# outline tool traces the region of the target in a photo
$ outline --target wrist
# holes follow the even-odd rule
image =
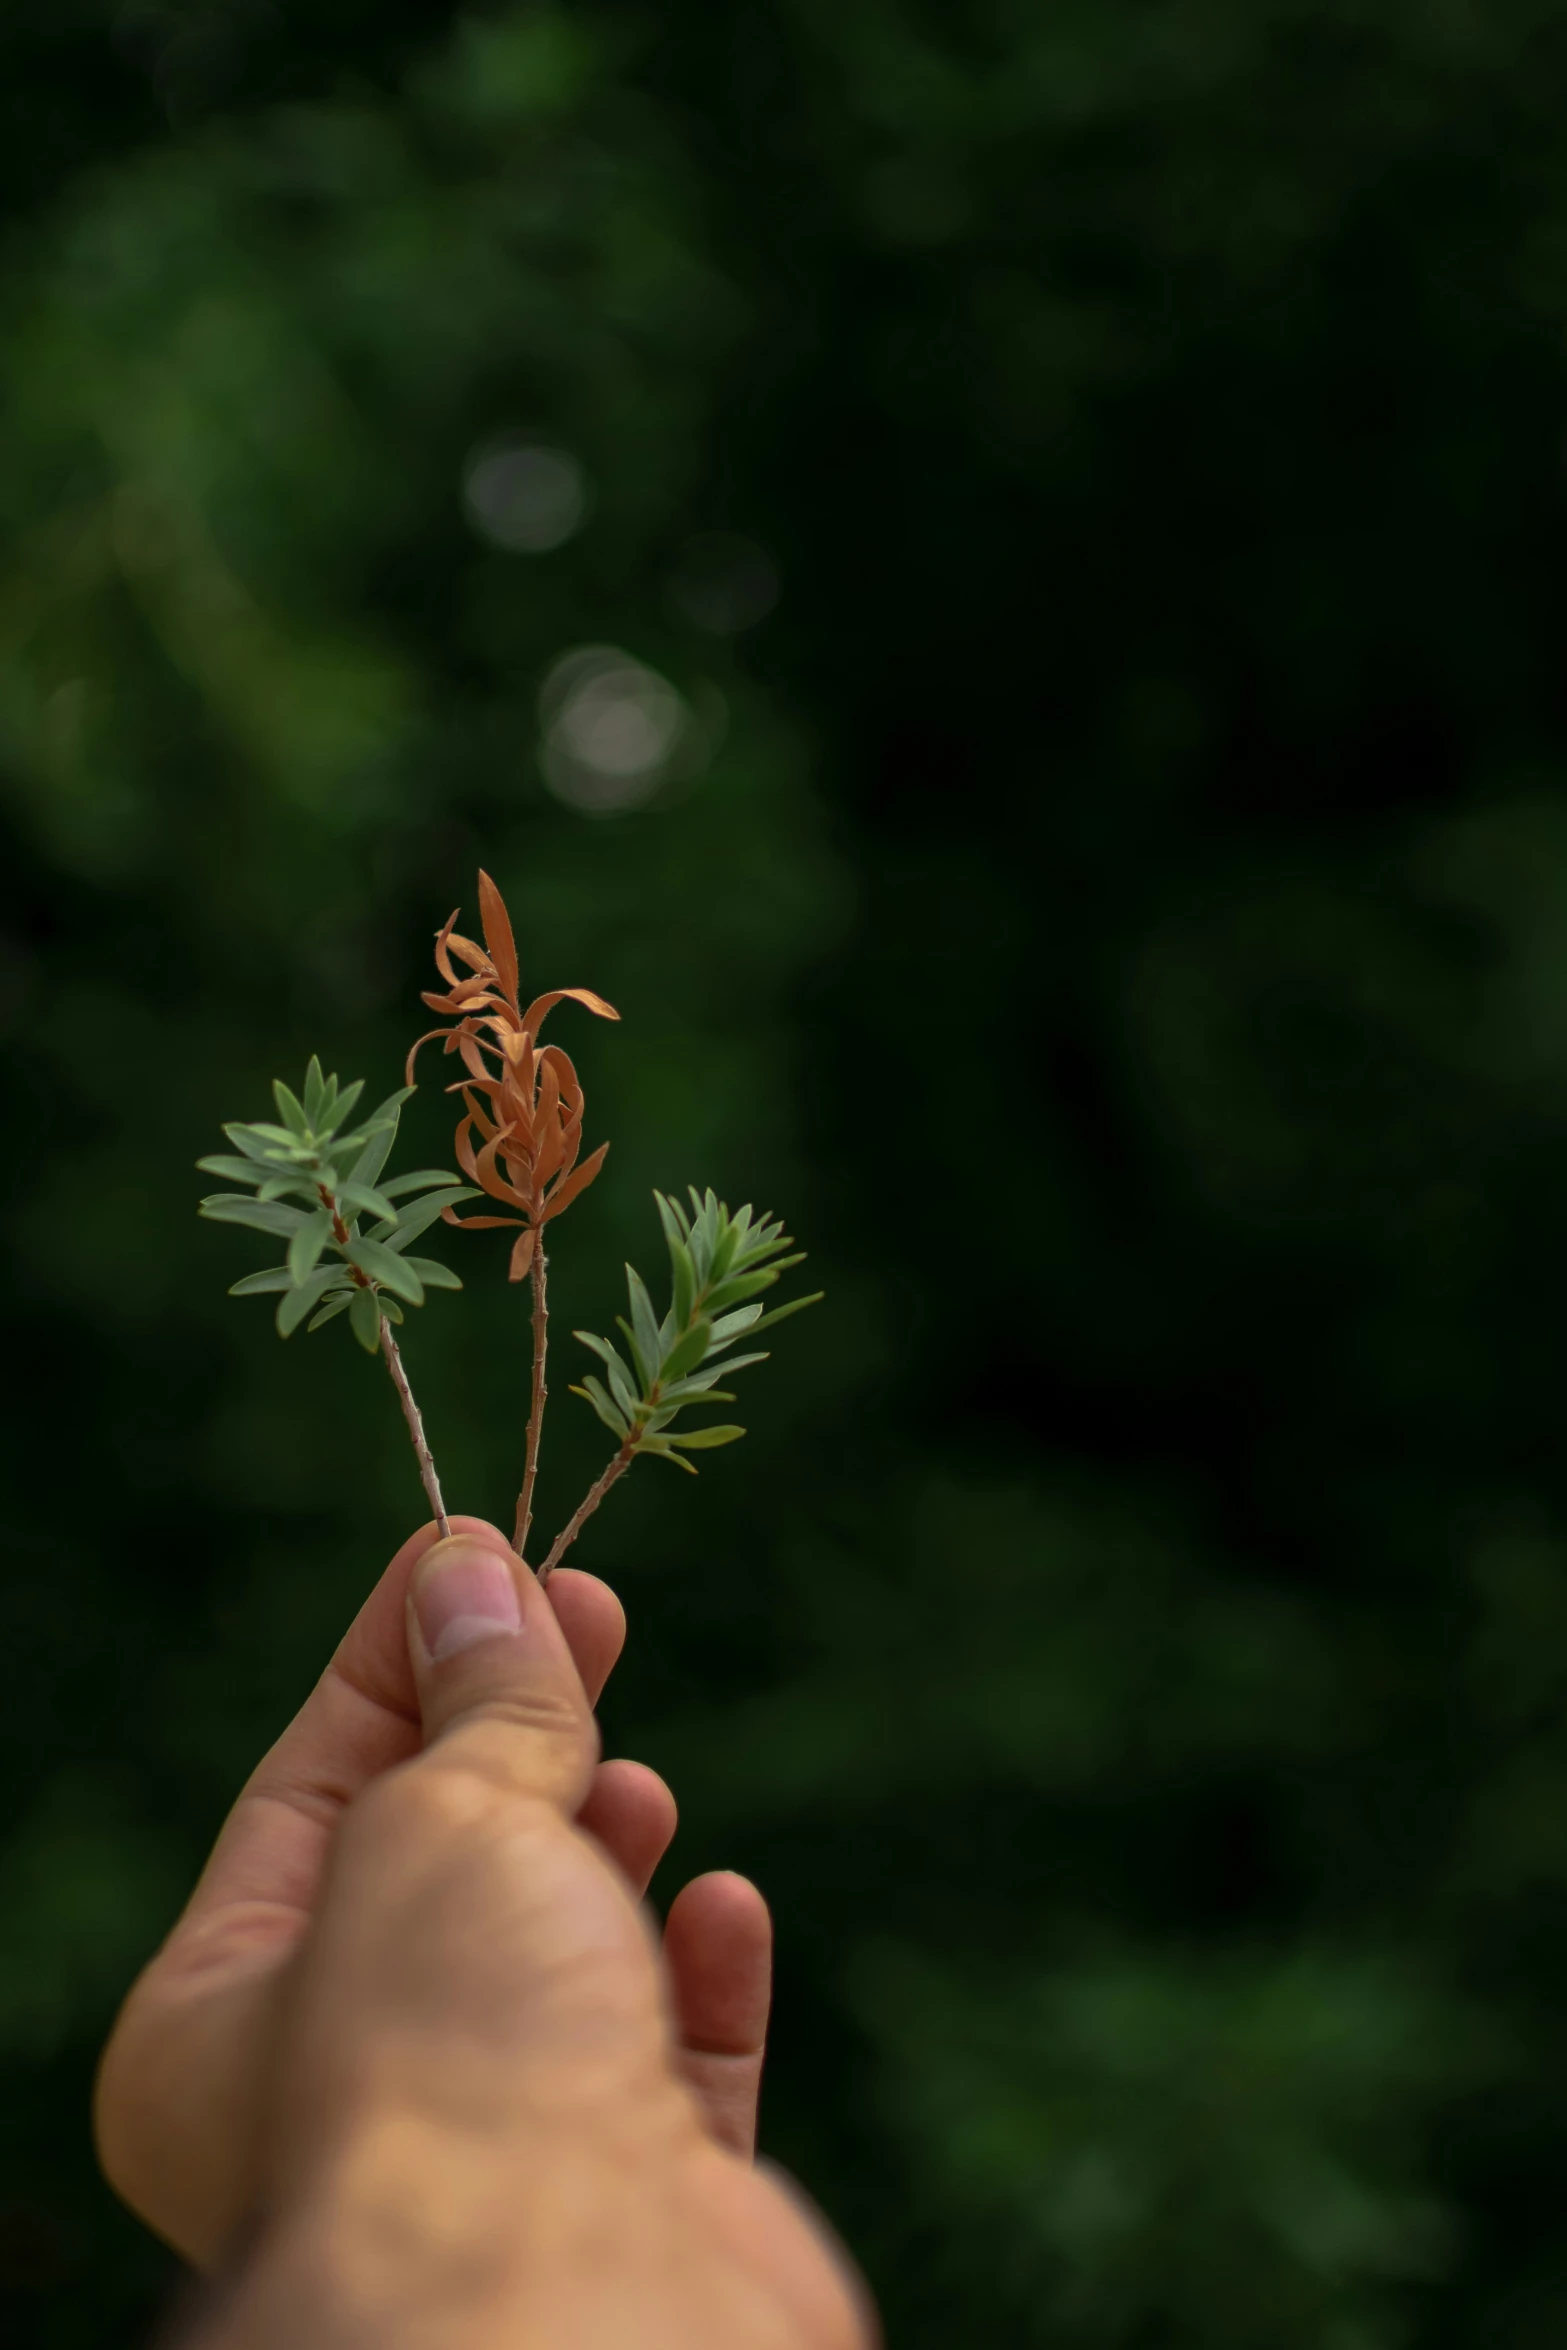
[[[694,2132],[674,2098],[663,2116],[622,2117],[618,2127],[495,2140],[408,2110],[380,2110],[294,2180],[259,2230],[224,2302],[221,2322],[203,2342],[213,2350],[270,2350],[284,2340],[306,2350],[524,2350],[595,2350],[618,2339],[606,2313],[638,2308],[653,2271],[664,2264]]]

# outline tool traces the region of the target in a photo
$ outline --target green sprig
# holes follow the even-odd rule
[[[232,1285],[230,1295],[278,1294],[276,1327],[285,1339],[304,1321],[308,1333],[347,1311],[354,1336],[372,1354],[381,1344],[382,1322],[401,1323],[404,1305],[419,1306],[431,1288],[457,1289],[463,1285],[449,1266],[407,1251],[444,1208],[476,1195],[459,1177],[440,1170],[420,1170],[381,1182],[411,1087],[394,1093],[357,1127],[349,1122],[363,1088],[362,1080],[342,1089],[312,1056],[301,1098],[278,1080],[273,1089],[281,1123],[230,1124],[223,1129],[234,1151],[201,1159],[200,1169],[249,1188],[210,1195],[199,1204],[203,1217],[263,1231],[287,1242],[286,1262],[246,1276]]]
[[[779,1222],[743,1206],[734,1216],[711,1189],[701,1195],[692,1187],[690,1213],[675,1197],[654,1193],[670,1254],[672,1299],[662,1319],[657,1318],[647,1286],[634,1268],[626,1266],[630,1317],[616,1317],[626,1353],[605,1338],[580,1330],[573,1334],[604,1363],[605,1378],[590,1375],[571,1390],[585,1399],[620,1445],[625,1464],[644,1452],[696,1473],[685,1453],[730,1444],[746,1432],[738,1425],[717,1422],[676,1429],[675,1420],[687,1409],[735,1400],[718,1382],[767,1358],[766,1350],[734,1354],[733,1345],[820,1300],[820,1291],[765,1311],[759,1298],[787,1270],[803,1261]]]

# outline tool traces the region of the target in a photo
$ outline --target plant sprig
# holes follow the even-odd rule
[[[654,1192],[670,1254],[672,1302],[660,1320],[640,1273],[626,1265],[630,1318],[616,1316],[630,1362],[609,1340],[587,1331],[573,1334],[603,1361],[606,1379],[589,1374],[574,1388],[619,1442],[619,1450],[552,1547],[540,1572],[546,1578],[611,1485],[643,1454],[664,1459],[695,1475],[688,1452],[725,1446],[746,1434],[740,1425],[710,1422],[676,1429],[675,1421],[687,1409],[735,1401],[718,1382],[769,1357],[766,1350],[732,1354],[734,1345],[820,1300],[820,1291],[765,1311],[760,1296],[803,1259],[780,1222],[745,1205],[734,1216],[710,1187],[704,1195],[692,1187],[690,1213],[676,1197]]]
[[[383,1352],[408,1421],[427,1494],[443,1531],[447,1525],[435,1470],[391,1326],[404,1322],[404,1305],[421,1306],[430,1288],[461,1289],[461,1279],[442,1262],[409,1254],[410,1245],[451,1205],[475,1195],[459,1178],[440,1170],[421,1170],[382,1180],[410,1087],[391,1095],[357,1128],[348,1123],[364,1085],[358,1080],[343,1090],[312,1056],[301,1099],[279,1080],[272,1088],[281,1123],[229,1124],[223,1130],[237,1153],[204,1157],[197,1166],[250,1189],[212,1194],[199,1203],[202,1217],[264,1231],[288,1243],[286,1262],[248,1275],[231,1285],[230,1295],[277,1294],[276,1327],[286,1340],[303,1321],[309,1333],[346,1311],[353,1334],[368,1353]],[[368,1233],[359,1228],[364,1217],[375,1219]]]

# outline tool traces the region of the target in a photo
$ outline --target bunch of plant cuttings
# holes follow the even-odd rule
[[[230,1294],[278,1293],[278,1331],[313,1330],[344,1312],[362,1345],[382,1352],[398,1391],[433,1514],[443,1535],[448,1526],[435,1469],[392,1326],[432,1288],[462,1286],[447,1266],[408,1251],[437,1217],[460,1228],[513,1230],[508,1278],[531,1285],[532,1365],[514,1545],[522,1556],[530,1532],[547,1390],[548,1311],[545,1230],[581,1195],[603,1166],[607,1143],[581,1157],[585,1096],[570,1056],[538,1039],[545,1016],[563,1000],[615,1021],[616,1009],[588,988],[556,989],[522,1002],[513,930],[500,891],[483,871],[478,877],[483,945],[457,933],[454,913],[436,936],[435,961],[443,986],[422,999],[446,1024],[418,1039],[409,1053],[406,1085],[356,1129],[347,1124],[362,1087],[339,1088],[312,1059],[302,1101],[280,1083],[274,1088],[281,1124],[225,1127],[238,1155],[204,1159],[200,1166],[249,1188],[204,1200],[203,1215],[268,1231],[288,1243],[285,1263],[242,1278]],[[801,1259],[779,1222],[743,1206],[734,1216],[714,1192],[691,1189],[691,1212],[674,1198],[655,1193],[671,1260],[671,1302],[660,1320],[640,1275],[627,1266],[630,1319],[618,1318],[627,1353],[591,1333],[574,1334],[600,1357],[606,1378],[590,1375],[577,1388],[618,1441],[616,1453],[553,1542],[538,1573],[545,1580],[609,1489],[643,1453],[695,1471],[687,1454],[733,1442],[745,1432],[738,1424],[677,1422],[691,1409],[734,1401],[720,1381],[767,1358],[764,1352],[732,1352],[740,1341],[816,1301],[821,1292],[765,1311],[760,1296]],[[429,1169],[387,1180],[384,1171],[420,1048],[437,1036],[465,1071],[448,1089],[463,1098],[453,1146],[463,1177]],[[457,1216],[457,1205],[483,1195],[504,1212]]]
[[[343,1088],[311,1058],[301,1099],[279,1080],[273,1088],[281,1124],[229,1124],[223,1129],[236,1152],[203,1158],[198,1167],[249,1188],[207,1196],[198,1210],[207,1219],[255,1228],[287,1242],[286,1262],[243,1277],[231,1287],[230,1295],[277,1294],[276,1329],[286,1339],[304,1322],[308,1333],[346,1312],[354,1335],[368,1352],[382,1352],[404,1410],[432,1511],[443,1532],[447,1525],[438,1479],[392,1326],[404,1322],[404,1306],[422,1306],[429,1288],[460,1289],[459,1276],[437,1260],[409,1254],[410,1245],[455,1203],[474,1195],[458,1178],[439,1170],[419,1170],[388,1179],[383,1175],[410,1087],[391,1095],[359,1126],[349,1124],[364,1081]]]

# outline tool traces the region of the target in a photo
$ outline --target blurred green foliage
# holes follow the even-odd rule
[[[677,1866],[746,1866],[777,1903],[782,1986],[766,2137],[844,2225],[906,2350],[1307,2350],[1537,2346],[1567,2321],[1558,2195],[1567,2172],[1567,1501],[1558,1377],[1567,1302],[1567,482],[1567,21],[1539,0],[1056,0],[763,0],[744,10],[344,0],[58,0],[0,27],[0,790],[10,1548],[0,1903],[0,2324],[19,2350],[143,2340],[169,2268],[95,2182],[84,2133],[93,2050],[236,1788],[421,1504],[386,1383],[348,1349],[285,1350],[222,1293],[250,1259],[192,1214],[210,1134],[313,1050],[393,1086],[436,924],[488,863],[511,899],[530,979],[603,989],[625,1025],[565,1032],[614,1153],[557,1247],[556,1328],[609,1326],[622,1262],[654,1246],[653,1184],[785,1202],[829,1301],[776,1356],[753,1440],[687,1481],[633,1476],[583,1537],[633,1617],[607,1735],[670,1773],[684,1810]],[[526,1406],[521,1304],[476,1236],[461,1306],[410,1331],[410,1359],[454,1505],[506,1513]],[[594,817],[540,748],[540,685],[584,645],[651,669],[646,727],[685,707],[688,755],[641,806]],[[485,534],[472,465],[505,434],[534,436],[582,489],[580,526],[535,553]],[[557,1523],[600,1457],[590,1415],[556,1412],[540,1506]],[[754,542],[750,588],[690,592],[718,533]],[[428,1085],[408,1109],[410,1149],[441,1164],[446,1112]]]

